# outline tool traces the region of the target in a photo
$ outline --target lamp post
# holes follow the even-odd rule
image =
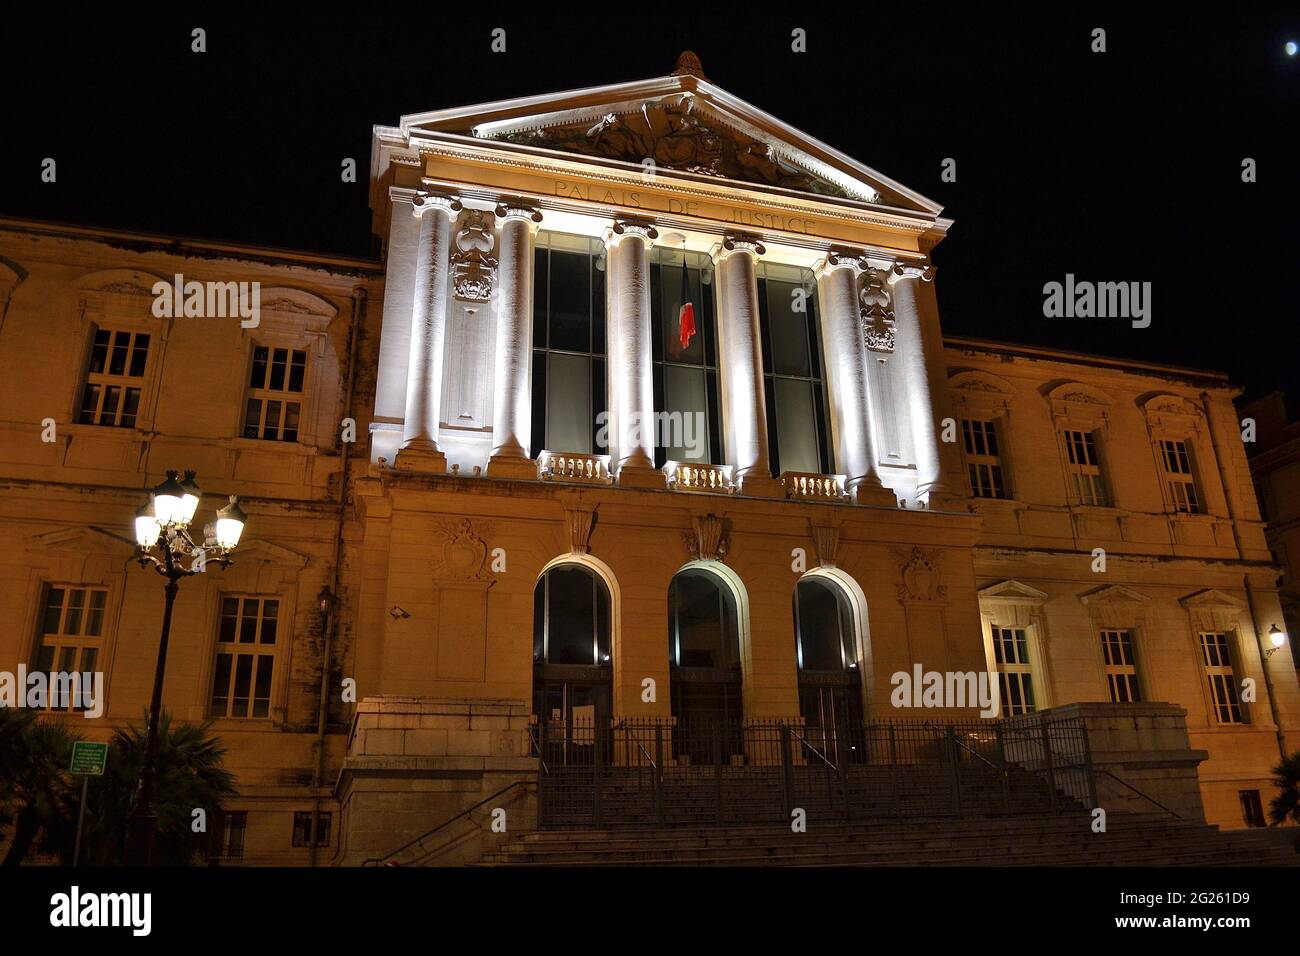
[[[203,544],[196,544],[188,530],[197,509],[202,493],[195,481],[195,471],[186,471],[184,480],[178,480],[178,471],[167,471],[167,479],[151,492],[150,502],[138,511],[135,521],[138,561],[142,568],[151,566],[166,580],[164,614],[149,711],[145,754],[141,770],[138,795],[129,820],[125,858],[128,865],[152,865],[157,818],[153,804],[162,692],[174,602],[181,578],[204,572],[209,558],[223,567],[230,563],[229,554],[237,545],[245,523],[245,516],[235,496],[230,496],[228,504],[217,510],[215,522],[204,527]]]

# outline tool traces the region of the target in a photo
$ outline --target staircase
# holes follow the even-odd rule
[[[1255,830],[1220,832],[1217,827],[1175,820],[1164,814],[1110,814],[1107,833],[1092,833],[1090,815],[1078,809],[1052,816],[973,819],[810,824],[806,833],[793,833],[787,825],[719,827],[678,826],[625,830],[547,830],[521,835],[478,864],[490,866],[922,866],[1300,866],[1300,855]]]

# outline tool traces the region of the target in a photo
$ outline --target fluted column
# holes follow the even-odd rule
[[[871,407],[857,278],[865,267],[865,261],[857,255],[831,252],[817,271],[823,335],[823,345],[838,470],[846,476],[847,488],[854,499],[862,503],[895,504],[897,498],[880,482],[872,432]]]
[[[610,405],[612,409],[614,460],[610,466],[619,483],[650,487],[663,487],[667,480],[654,467],[655,420],[654,416],[651,339],[650,242],[659,235],[651,225],[641,222],[619,221],[606,233],[607,263],[606,267]]]
[[[422,193],[414,200],[413,213],[420,221],[416,268],[416,280],[412,314],[403,443],[397,458],[397,466],[404,469],[437,472],[446,471],[445,457],[437,445],[440,411],[449,280],[450,214],[462,208],[460,202],[451,197]]]
[[[941,496],[944,490],[940,481],[942,469],[933,404],[930,388],[930,368],[927,359],[918,294],[919,283],[933,279],[932,267],[923,263],[896,263],[891,271],[891,297],[895,320],[896,356],[902,367],[917,474],[917,499],[929,503],[932,495]]]
[[[531,400],[533,275],[535,234],[542,217],[539,211],[523,205],[504,203],[495,211],[500,225],[499,260],[497,274],[497,326],[494,371],[493,447],[487,473],[494,477],[536,478],[538,466],[529,457],[532,415]]]
[[[733,466],[742,494],[773,496],[783,494],[779,484],[771,475],[761,347],[756,261],[766,250],[757,240],[749,236],[729,235],[714,252],[715,276],[719,298],[719,346],[726,459]]]

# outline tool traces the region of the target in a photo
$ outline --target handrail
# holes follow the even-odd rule
[[[1117,776],[1109,770],[1094,767],[1094,772],[1098,774],[1103,774],[1119,783],[1156,806],[1180,820],[1185,819],[1182,815],[1151,797],[1126,781]]]
[[[954,730],[948,735],[957,745],[985,764],[991,769],[1004,775],[1008,775],[1008,771],[1006,767],[1000,767],[989,760],[973,748],[960,739]],[[948,729],[936,724],[927,724],[928,727],[933,727],[943,729]]]
[[[618,729],[622,729],[632,741],[636,744],[637,748],[645,758],[651,768],[657,772],[659,768],[656,762],[642,744],[634,732],[627,728],[626,719],[617,725]]]
[[[498,799],[517,787],[530,785],[536,782],[531,779],[516,780],[422,835],[391,851],[381,858],[368,858],[362,862],[361,866],[377,865],[393,857],[422,842],[442,830],[480,809],[483,805]],[[428,856],[437,851],[432,850],[424,855]]]
[[[791,727],[790,732],[797,739],[824,763],[833,770],[838,770],[837,765],[833,763],[810,743],[796,730]]]

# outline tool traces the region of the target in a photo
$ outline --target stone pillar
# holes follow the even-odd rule
[[[411,319],[403,443],[397,458],[397,467],[408,470],[446,472],[446,459],[436,443],[439,425],[450,266],[450,214],[461,209],[460,201],[449,197],[420,192],[414,200],[414,215],[420,219],[415,290]]]
[[[931,507],[935,506],[946,492],[941,481],[942,470],[933,403],[930,390],[930,364],[927,359],[918,293],[919,282],[932,280],[933,270],[928,264],[896,263],[891,270],[891,296],[895,319],[896,355],[901,364],[917,474],[916,498]]]
[[[755,265],[757,257],[766,251],[753,237],[730,234],[714,252],[715,276],[719,298],[718,336],[726,459],[734,468],[741,494],[778,497],[784,494],[780,482],[771,476],[760,332],[758,294]]]
[[[666,487],[666,477],[654,467],[655,420],[654,415],[651,341],[650,242],[659,235],[651,225],[641,222],[619,221],[606,233],[607,267],[608,377],[616,459],[611,462],[611,470],[620,484],[642,487]]]
[[[412,312],[415,283],[419,222],[411,213],[412,204],[418,192],[412,188],[391,187],[389,193],[391,204],[388,239],[385,251],[385,269],[382,324],[376,380],[374,413],[371,425],[371,462],[384,458],[391,466],[402,443]]]
[[[866,264],[861,258],[850,254],[831,252],[817,270],[824,355],[835,445],[836,466],[845,477],[848,491],[859,503],[896,505],[895,495],[883,486],[879,478],[873,442],[865,348],[858,292],[858,277]]]
[[[537,225],[543,219],[540,211],[521,205],[506,203],[498,207],[496,213],[500,226],[495,363],[493,414],[493,447],[488,465],[488,476],[536,479],[538,465],[529,457],[532,413],[531,407],[534,243]]]

